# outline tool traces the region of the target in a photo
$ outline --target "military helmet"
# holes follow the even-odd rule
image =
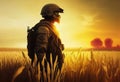
[[[47,4],[44,6],[43,7],[41,11],[42,18],[43,17],[47,17],[45,16],[49,17],[52,17],[56,12],[59,13],[63,13],[63,9],[58,6],[59,5],[53,4]]]

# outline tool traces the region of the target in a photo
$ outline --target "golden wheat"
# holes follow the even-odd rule
[[[55,64],[52,64],[51,62],[51,67],[50,69],[50,65],[47,61],[47,75],[44,68],[43,69],[44,81],[53,82],[120,82],[120,59],[119,61],[120,56],[120,52],[115,52],[109,51],[110,52],[90,51],[84,51],[78,50],[80,51],[76,51],[70,50],[72,51],[65,51],[65,59],[62,70],[55,73],[55,69],[57,65],[57,59],[59,58],[56,58]],[[15,56],[18,55],[18,52],[15,52],[13,56],[7,54],[6,56],[0,56],[0,64],[0,82],[9,82],[10,80],[11,78],[12,82],[40,82],[41,73],[39,64],[36,65],[37,58],[36,56],[33,64],[31,67],[30,60],[25,52],[21,54],[21,52],[19,52],[19,56]],[[28,78],[26,81],[22,80],[22,78]],[[9,78],[8,78],[7,73],[11,74]],[[19,76],[23,76],[23,77],[19,79]],[[51,58],[50,60],[52,63],[52,57],[49,58]],[[43,61],[43,67],[44,67],[44,59]],[[7,74],[3,76],[1,74]],[[1,54],[6,54],[4,53],[0,53]],[[6,80],[7,77],[9,80]],[[27,74],[27,76],[24,75]],[[8,58],[10,59],[7,59]]]

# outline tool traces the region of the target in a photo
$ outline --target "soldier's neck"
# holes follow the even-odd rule
[[[50,19],[43,19],[51,23],[52,24],[56,23],[55,22],[54,20]]]

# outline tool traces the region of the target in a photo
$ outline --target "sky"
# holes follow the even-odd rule
[[[60,24],[56,24],[58,31],[59,29],[60,35],[60,36],[66,48],[67,47],[85,47],[83,48],[91,47],[90,42],[95,38],[99,38],[103,41],[106,39],[104,38],[109,38],[113,39],[113,45],[115,46],[118,44],[120,44],[120,12],[120,0],[0,0],[0,47],[22,48],[26,48],[27,42],[27,26],[28,26],[32,27],[42,19],[40,12],[42,8],[45,4],[52,3],[54,3],[58,5],[65,10],[63,14],[61,14],[61,20]]]

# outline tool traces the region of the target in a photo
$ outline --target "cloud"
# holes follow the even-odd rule
[[[118,24],[120,21],[120,4],[119,6],[120,0],[91,0],[93,1],[89,0],[86,0],[83,2],[87,4],[85,5],[88,5],[90,11],[93,12],[97,12],[99,15],[99,19],[103,20],[103,22],[108,22],[110,24],[118,25]]]

